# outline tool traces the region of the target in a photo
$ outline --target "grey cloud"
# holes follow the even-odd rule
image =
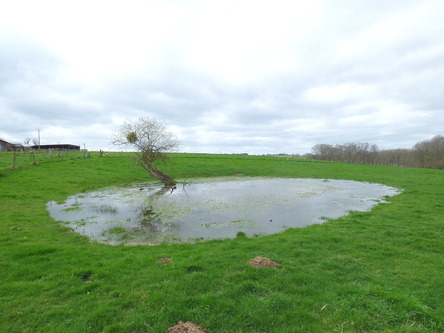
[[[57,119],[61,120],[65,118],[67,114],[72,113],[73,110],[72,99],[66,98],[73,94],[72,90],[64,91],[64,87],[60,86],[61,82],[57,82],[58,77],[62,64],[60,59],[36,45],[21,40],[14,42],[8,42],[3,44],[4,50],[1,54],[0,87],[0,100],[6,109],[8,108],[17,115],[21,115],[33,122],[40,119],[44,121]],[[64,114],[64,110],[69,111]]]
[[[179,130],[187,150],[194,151],[275,153],[280,152],[308,152],[313,144],[324,143],[336,144],[354,141],[366,141],[377,144],[384,148],[408,147],[419,141],[442,132],[444,96],[441,89],[444,84],[444,44],[441,40],[444,27],[438,20],[439,10],[432,12],[416,1],[375,1],[370,5],[362,0],[345,5],[340,2],[331,2],[323,10],[323,20],[306,36],[297,42],[289,40],[286,57],[291,59],[288,69],[256,71],[255,79],[239,84],[230,83],[211,72],[194,70],[184,64],[185,41],[168,49],[166,60],[155,70],[152,64],[139,72],[99,77],[97,83],[73,79],[65,74],[70,68],[63,58],[53,53],[43,45],[21,36],[17,40],[0,34],[0,114],[4,120],[0,124],[0,136],[17,140],[33,135],[37,127],[58,131],[62,128],[71,129],[68,139],[91,142],[91,146],[104,147],[109,139],[103,137],[117,129],[118,121],[150,114]],[[391,20],[395,20],[392,32],[383,30],[390,26]],[[409,30],[397,32],[397,23]],[[63,131],[47,138],[57,140]],[[437,1],[427,1],[430,5],[440,7]],[[413,15],[416,9],[423,17]],[[382,117],[384,121],[368,117]],[[221,69],[226,63],[219,63]]]

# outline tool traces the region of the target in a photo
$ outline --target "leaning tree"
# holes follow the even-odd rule
[[[114,135],[113,140],[113,144],[117,146],[127,146],[135,148],[138,161],[149,174],[163,182],[167,186],[173,186],[177,183],[172,177],[166,174],[153,165],[157,161],[166,158],[165,152],[174,151],[178,149],[180,145],[180,141],[172,132],[168,131],[166,127],[162,122],[150,117],[142,117],[132,123],[125,122],[121,127],[119,132]]]

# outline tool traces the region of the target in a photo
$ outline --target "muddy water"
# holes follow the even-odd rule
[[[71,196],[63,203],[50,202],[46,205],[52,217],[77,232],[97,241],[112,244],[158,244],[164,242],[192,242],[199,240],[233,238],[241,231],[249,237],[277,233],[290,228],[297,228],[324,222],[328,218],[335,218],[345,215],[350,211],[366,211],[378,203],[384,202],[384,197],[398,194],[399,190],[384,185],[344,180],[262,178],[220,179],[197,180],[185,185],[179,184],[175,190],[162,189],[161,185],[145,184],[138,184],[128,187],[114,187]]]

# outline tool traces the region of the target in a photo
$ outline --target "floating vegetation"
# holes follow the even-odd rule
[[[118,234],[126,232],[126,229],[121,227],[116,227],[112,228],[106,231],[110,234]]]
[[[217,224],[216,222],[213,222],[209,223],[201,224],[202,227],[209,228],[209,227],[217,225]]]
[[[118,212],[117,208],[114,207],[109,205],[103,204],[101,205],[90,205],[90,210],[92,210],[98,213],[103,214],[115,214]]]
[[[250,220],[232,220],[234,221],[229,221],[230,224],[245,225],[253,225],[255,224],[254,221]]]
[[[75,211],[80,211],[82,209],[80,204],[78,203],[74,203],[76,204],[72,204],[71,206],[64,209],[62,210],[66,212]]]

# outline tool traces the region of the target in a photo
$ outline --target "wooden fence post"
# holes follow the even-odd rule
[[[32,150],[31,154],[30,159],[31,160],[33,165],[36,165],[35,156],[34,152]]]

